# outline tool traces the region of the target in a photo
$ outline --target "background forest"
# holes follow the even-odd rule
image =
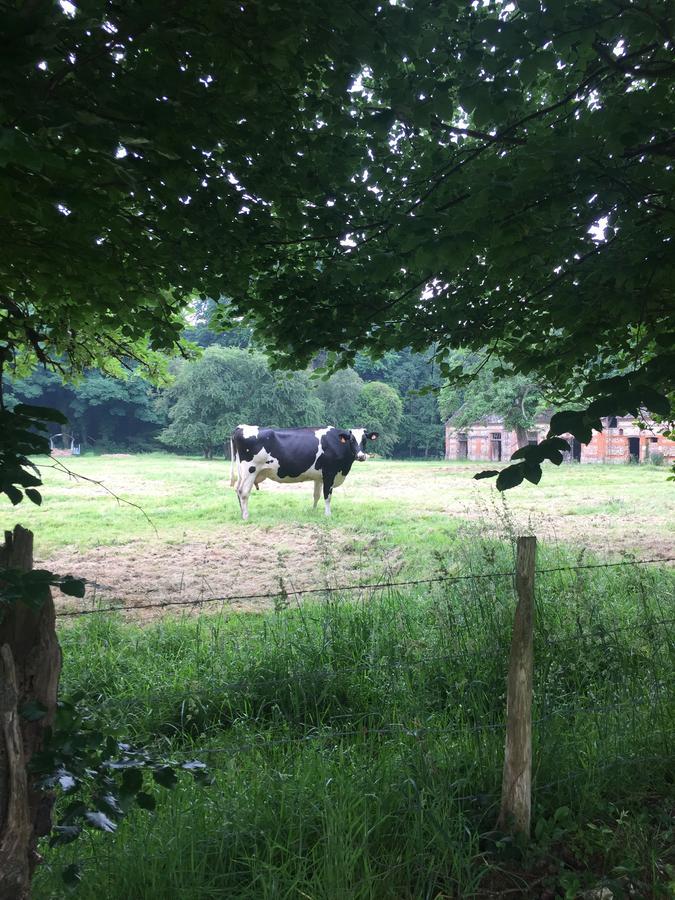
[[[235,426],[243,421],[288,427],[329,423],[355,428],[364,423],[381,433],[379,451],[382,455],[411,458],[443,455],[443,429],[436,393],[418,393],[422,388],[440,388],[438,369],[430,360],[431,354],[392,350],[376,363],[364,355],[358,355],[353,368],[341,370],[326,380],[312,376],[311,371],[273,372],[262,349],[255,346],[249,329],[241,327],[218,334],[207,327],[208,309],[202,308],[185,332],[185,340],[201,348],[194,359],[166,359],[168,375],[164,384],[153,384],[135,368],[117,379],[93,369],[84,372],[78,380],[65,382],[54,372],[37,367],[28,377],[9,379],[5,393],[6,401],[44,404],[62,411],[69,419],[69,431],[83,452],[133,452],[167,449],[190,454],[219,455]]]
[[[491,414],[504,415],[507,427],[526,427],[543,407],[542,392],[534,380],[521,376],[495,378],[496,360],[481,365],[480,355],[455,350],[449,358],[452,365],[464,365],[467,372],[480,367],[479,377],[464,385],[442,380],[431,347],[426,353],[409,350],[387,351],[379,361],[358,353],[352,366],[323,379],[312,372],[324,363],[320,354],[307,371],[273,371],[263,348],[255,345],[251,330],[243,326],[219,333],[209,328],[211,303],[199,304],[191,325],[184,330],[184,343],[199,348],[186,359],[166,358],[166,376],[159,384],[149,381],[140,367],[121,371],[121,377],[113,377],[94,369],[86,370],[77,380],[64,382],[56,372],[39,367],[26,377],[7,379],[5,401],[48,405],[66,414],[69,426],[55,426],[69,443],[71,434],[83,452],[138,452],[165,449],[187,454],[220,455],[234,428],[242,421],[280,427],[332,424],[347,428],[364,426],[379,431],[378,454],[388,457],[413,459],[443,457],[444,423],[449,418],[460,428]]]

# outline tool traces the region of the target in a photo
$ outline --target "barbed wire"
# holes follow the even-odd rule
[[[316,730],[301,735],[278,737],[263,736],[259,739],[213,747],[201,747],[197,750],[176,748],[171,751],[173,755],[184,755],[193,756],[196,751],[200,755],[223,755],[232,756],[251,751],[264,750],[273,747],[306,745],[313,741],[328,741],[332,742],[355,737],[370,738],[376,736],[398,736],[416,738],[450,736],[463,737],[481,732],[505,731],[508,725],[504,720],[499,722],[480,722],[469,726],[465,723],[448,726],[412,726],[394,722],[376,727],[365,725],[354,725],[348,729],[338,730],[332,729]],[[597,715],[624,709],[628,707],[635,709],[653,705],[654,697],[649,694],[640,698],[630,697],[623,702],[591,707],[567,707],[552,711],[533,720],[532,726],[536,727],[558,718],[568,718],[578,715]]]
[[[389,588],[395,588],[430,584],[443,582],[504,577],[513,577],[513,571],[475,575],[448,576],[392,582],[359,583],[350,585],[326,586],[314,588],[288,589],[282,588],[274,592],[208,597],[191,600],[168,600],[145,604],[135,604],[131,606],[111,606],[93,609],[64,611],[55,614],[60,618],[96,614],[107,612],[130,612],[143,609],[159,609],[171,606],[199,606],[210,603],[226,603],[247,600],[266,600],[311,594],[337,593],[361,590],[385,590]]]
[[[56,618],[70,618],[114,612],[129,613],[137,610],[162,609],[174,606],[188,608],[214,603],[224,604],[239,601],[264,600],[316,594],[346,593],[352,591],[370,590],[375,591],[414,586],[501,578],[506,577],[515,578],[515,571],[511,570],[505,572],[473,573],[461,575],[446,575],[423,579],[414,579],[398,581],[382,581],[312,588],[288,589],[283,587],[274,592],[202,597],[193,600],[177,599],[129,606],[115,605],[86,609],[60,611],[56,613]],[[535,570],[535,576],[568,571],[579,571],[593,569],[604,569],[675,562],[675,557],[667,557],[609,563],[586,564],[574,566],[549,567]]]
[[[628,625],[615,628],[606,628],[601,624],[596,625],[597,631],[591,631],[580,629],[570,633],[566,636],[555,638],[550,638],[544,633],[539,633],[535,631],[534,640],[544,642],[547,646],[564,645],[572,641],[578,641],[582,639],[591,638],[597,639],[612,635],[639,630],[646,630],[658,626],[666,626],[675,625],[675,619],[654,619],[641,622],[635,622]]]
[[[618,756],[600,765],[592,765],[587,768],[573,772],[555,779],[543,785],[538,785],[535,780],[532,787],[533,795],[547,791],[564,783],[575,780],[579,780],[583,777],[594,777],[597,772],[604,771],[618,765],[631,765],[660,762],[672,764],[675,757],[671,756],[627,757]],[[666,736],[673,735],[675,731],[666,732]]]
[[[340,667],[325,666],[320,668],[292,670],[262,677],[253,673],[247,677],[231,681],[219,682],[203,690],[189,690],[179,696],[172,697],[168,692],[137,694],[123,698],[107,697],[96,697],[96,703],[108,705],[123,705],[156,700],[161,701],[174,700],[183,703],[205,699],[212,699],[217,692],[234,691],[244,689],[254,690],[271,686],[286,688],[293,681],[300,682],[356,675],[385,670],[384,674],[394,676],[423,666],[454,661],[466,660],[466,649],[454,653],[429,655],[405,660],[384,659],[356,666]],[[675,619],[637,623],[621,628],[613,629],[611,633],[631,632],[652,627],[675,625]],[[549,640],[545,635],[541,637],[547,646],[560,645],[586,637],[603,637],[606,633],[599,635],[575,632],[564,639]],[[506,638],[503,643],[490,648],[480,648],[484,654],[488,649],[503,655],[508,649],[509,643]],[[462,688],[486,684],[482,679],[463,682]],[[661,686],[663,682],[654,682],[652,686]]]

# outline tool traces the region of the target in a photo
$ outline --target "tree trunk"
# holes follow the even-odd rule
[[[25,900],[30,897],[30,881],[38,860],[37,839],[50,832],[53,797],[35,788],[27,771],[30,759],[42,746],[45,728],[53,724],[61,664],[61,653],[56,636],[54,604],[51,595],[37,611],[18,601],[7,608],[0,623],[0,899],[5,900]],[[0,547],[0,568],[30,571],[33,565],[33,533],[17,525],[13,532],[5,532],[5,545]],[[20,711],[29,701],[46,709],[46,714],[35,722],[22,718]]]
[[[528,445],[529,440],[527,431],[524,427],[520,425],[516,425],[515,429],[518,447],[518,449]]]

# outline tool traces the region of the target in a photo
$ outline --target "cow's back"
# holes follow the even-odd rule
[[[304,428],[282,429],[240,425],[235,429],[232,439],[234,450],[240,461],[255,462],[262,471],[268,471],[271,477],[281,479],[287,478],[294,479],[318,469],[315,465],[320,454],[320,434],[327,429],[315,428]]]

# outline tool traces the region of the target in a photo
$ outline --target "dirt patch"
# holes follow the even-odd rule
[[[272,608],[276,602],[296,603],[299,598],[292,595],[284,601],[284,592],[369,583],[392,578],[403,565],[399,552],[384,553],[376,547],[365,549],[347,535],[313,526],[284,527],[247,528],[246,532],[223,529],[206,541],[189,541],[170,543],[136,541],[132,544],[79,551],[75,548],[66,548],[35,564],[62,574],[71,572],[88,580],[87,595],[81,602],[55,591],[55,602],[59,612],[84,610],[104,606],[117,606],[132,613],[135,619],[148,620],[171,611],[195,613],[224,608],[240,612],[259,611]]]

